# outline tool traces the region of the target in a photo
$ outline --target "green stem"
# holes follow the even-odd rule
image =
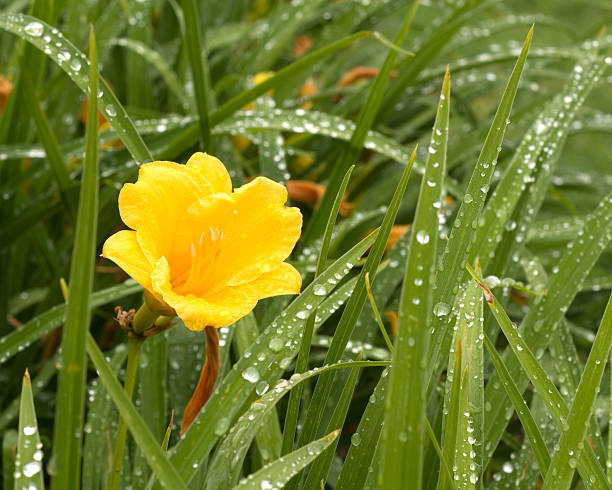
[[[110,490],[116,490],[119,488],[124,450],[127,432],[127,426],[123,417],[120,417],[118,427],[113,453],[113,459],[108,488]],[[128,357],[124,387],[125,392],[130,400],[132,399],[137,373],[140,350],[145,338],[136,336],[130,336],[128,342]]]
[[[140,335],[146,330],[152,327],[160,314],[155,312],[151,310],[145,301],[135,314],[132,323],[132,329],[136,334]]]

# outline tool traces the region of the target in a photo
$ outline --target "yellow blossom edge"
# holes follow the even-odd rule
[[[169,162],[153,162],[141,166],[137,183],[124,185],[119,198],[120,213],[125,223],[134,230],[122,230],[108,238],[103,248],[103,256],[113,261],[158,299],[172,308],[191,330],[203,330],[206,326],[223,327],[233,323],[253,309],[259,299],[279,295],[300,293],[301,276],[293,266],[284,262],[291,252],[300,235],[303,217],[298,209],[284,206],[288,196],[285,187],[264,177],[259,177],[232,192],[230,177],[219,159],[197,152],[186,165]]]

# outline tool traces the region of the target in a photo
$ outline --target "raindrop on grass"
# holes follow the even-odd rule
[[[27,24],[24,29],[25,33],[33,37],[40,37],[43,33],[44,27],[42,23],[38,22],[32,22],[28,24]]]
[[[417,242],[423,245],[429,243],[430,238],[428,234],[425,230],[419,230],[416,235],[416,238]]]
[[[438,302],[434,307],[434,314],[438,317],[442,317],[448,315],[450,309],[449,305],[443,302]]]
[[[248,381],[248,382],[253,383],[257,382],[260,378],[260,374],[258,370],[254,367],[250,367],[246,368],[242,373],[243,380],[244,379]]]

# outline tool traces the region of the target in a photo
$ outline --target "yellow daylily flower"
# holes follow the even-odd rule
[[[204,330],[207,326],[220,327],[230,325],[253,310],[259,299],[279,295],[299,293],[302,281],[299,272],[286,261],[300,235],[303,217],[297,208],[284,206],[287,199],[286,187],[261,176],[233,191],[229,174],[220,160],[204,153],[195,153],[185,165],[162,160],[141,165],[137,182],[125,184],[119,195],[119,208],[122,219],[131,230],[123,230],[113,235],[105,242],[102,255],[116,263],[159,301],[172,308],[190,330]]]

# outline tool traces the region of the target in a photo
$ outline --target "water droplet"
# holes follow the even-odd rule
[[[23,429],[23,434],[27,436],[35,434],[37,430],[36,426],[25,426]]]
[[[110,104],[106,106],[106,114],[111,117],[114,117],[118,114],[117,113],[115,106],[112,104]]]
[[[473,198],[471,194],[467,193],[464,196],[464,202],[469,204],[469,203],[473,202]]]
[[[351,437],[351,444],[355,446],[359,446],[361,442],[361,436],[360,434],[356,432]]]
[[[224,434],[227,430],[229,427],[229,419],[224,417],[224,418],[219,419],[215,427],[214,432],[215,435],[220,436]]]
[[[296,317],[300,319],[306,319],[308,315],[308,313],[306,310],[302,310],[296,313]]]
[[[24,31],[29,35],[33,37],[39,37],[43,34],[43,30],[44,28],[42,23],[38,22],[31,22],[25,26]]]
[[[73,58],[70,63],[71,68],[75,71],[79,71],[80,70],[82,65],[81,64],[80,60],[76,59],[78,58]]]
[[[443,302],[439,302],[434,306],[434,310],[433,311],[435,316],[442,317],[448,315],[450,309],[449,305]]]
[[[313,291],[314,295],[319,296],[325,296],[327,293],[326,287],[321,284],[315,284],[313,288]]]
[[[260,378],[260,374],[258,370],[254,367],[253,366],[246,368],[242,373],[242,378],[246,380],[251,383],[253,383],[257,382]]]
[[[28,463],[23,466],[23,475],[28,478],[32,477],[41,471],[41,466],[40,462],[34,461]]]
[[[265,394],[268,391],[269,387],[268,383],[264,381],[260,381],[257,385],[255,390],[257,394],[257,395],[261,396]]]
[[[429,243],[430,238],[428,234],[425,230],[419,230],[416,235],[416,239],[418,243],[423,244],[423,245]]]
[[[273,338],[269,341],[268,346],[273,352],[279,352],[282,348],[284,343],[282,339],[276,337],[274,338]]]

